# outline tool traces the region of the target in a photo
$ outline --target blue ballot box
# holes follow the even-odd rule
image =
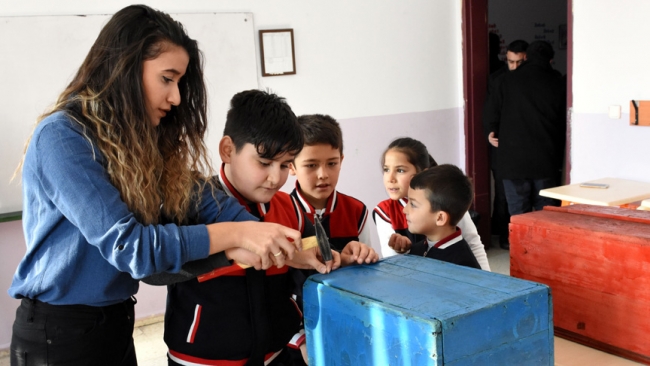
[[[404,255],[391,257],[372,265],[354,266],[338,270],[326,275],[316,275],[309,277],[304,286],[304,312],[310,366],[357,365],[554,365],[551,291],[544,285],[511,277],[415,256]]]

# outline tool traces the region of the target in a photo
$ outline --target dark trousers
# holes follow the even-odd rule
[[[10,361],[12,366],[35,365],[121,365],[128,366],[137,364],[132,335],[134,326],[134,300],[130,299],[122,303],[103,307],[94,307],[82,305],[52,305],[35,300],[23,299],[16,312],[10,350]]]
[[[493,169],[494,181],[494,196],[491,229],[492,235],[498,235],[500,244],[508,243],[510,215],[504,187],[503,180],[497,177],[496,171]]]
[[[509,211],[511,215],[515,215],[533,211],[541,210],[545,206],[560,206],[560,201],[546,197],[539,196],[539,191],[543,189],[555,187],[558,185],[558,178],[545,178],[543,179],[503,179],[504,187]]]

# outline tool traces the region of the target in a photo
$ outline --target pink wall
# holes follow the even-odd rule
[[[393,139],[400,137],[411,137],[419,140],[427,146],[429,151],[438,163],[448,163],[456,165],[464,170],[464,156],[462,116],[462,108],[452,108],[443,110],[368,117],[342,119],[338,120],[342,128],[344,143],[344,159],[338,185],[337,190],[361,200],[371,210],[381,201],[387,198],[383,185],[380,160],[384,150]],[[295,179],[290,178],[282,190],[289,192],[294,188]],[[369,220],[368,224],[372,226],[373,242],[378,243],[373,221]]]
[[[13,221],[11,222],[0,223],[0,289],[3,293],[0,293],[0,349],[8,348],[11,338],[11,331],[16,309],[20,302],[8,296],[7,291],[11,283],[14,272],[25,251],[25,243],[22,228],[22,221]]]

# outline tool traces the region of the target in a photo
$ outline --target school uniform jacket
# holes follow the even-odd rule
[[[253,268],[236,270],[214,278],[208,274],[185,282],[178,283],[169,287],[164,339],[169,349],[169,356],[177,363],[189,365],[214,365],[216,360],[244,360],[262,355],[267,362],[278,354],[300,330],[302,314],[292,296],[293,283],[287,265],[282,268],[272,267],[265,271],[258,271]],[[254,215],[265,221],[277,223],[302,231],[304,227],[304,218],[292,202],[292,198],[284,192],[277,192],[269,203],[246,205],[245,200],[226,179],[222,168],[220,181],[227,194],[235,197]]]
[[[411,246],[410,255],[422,256],[472,268],[481,269],[479,264],[472,252],[468,244],[463,238],[461,234],[461,230],[457,228],[457,231],[437,242],[432,242],[426,239],[416,243]]]
[[[397,200],[388,199],[379,203],[373,211],[373,217],[378,233],[380,244],[380,253],[383,258],[399,254],[387,245],[390,237],[393,233],[398,233],[407,237],[414,243],[424,240],[425,236],[409,233],[408,226],[403,210],[408,202],[408,198],[404,198]],[[490,271],[490,267],[488,262],[486,253],[476,228],[467,212],[465,214],[457,225],[462,231],[462,235],[468,244],[478,262],[483,270]]]
[[[366,224],[368,215],[368,211],[365,205],[360,201],[350,196],[345,195],[335,191],[328,198],[325,208],[321,209],[315,209],[300,192],[300,185],[296,181],[296,186],[291,193],[291,195],[297,205],[297,210],[309,221],[307,226],[314,223],[314,216],[318,215],[327,235],[332,249],[341,252],[350,241],[358,241],[370,246],[370,235],[369,230]],[[295,284],[294,293],[298,303],[302,307],[302,287],[307,277],[318,272],[314,270],[294,270],[292,274]],[[304,234],[305,234],[311,229],[307,229]]]
[[[370,233],[367,225],[368,211],[365,205],[360,201],[350,196],[334,191],[328,198],[325,208],[319,210],[314,208],[300,192],[300,185],[296,181],[296,186],[291,194],[304,216],[313,224],[315,215],[318,215],[329,239],[332,249],[341,252],[346,245],[351,241],[359,241],[370,246]]]

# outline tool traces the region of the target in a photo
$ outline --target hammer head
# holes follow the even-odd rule
[[[324,227],[323,227],[319,217],[316,214],[314,217],[314,222],[316,237],[318,244],[319,250],[321,254],[323,260],[327,262],[333,260],[329,240],[326,234]]]

